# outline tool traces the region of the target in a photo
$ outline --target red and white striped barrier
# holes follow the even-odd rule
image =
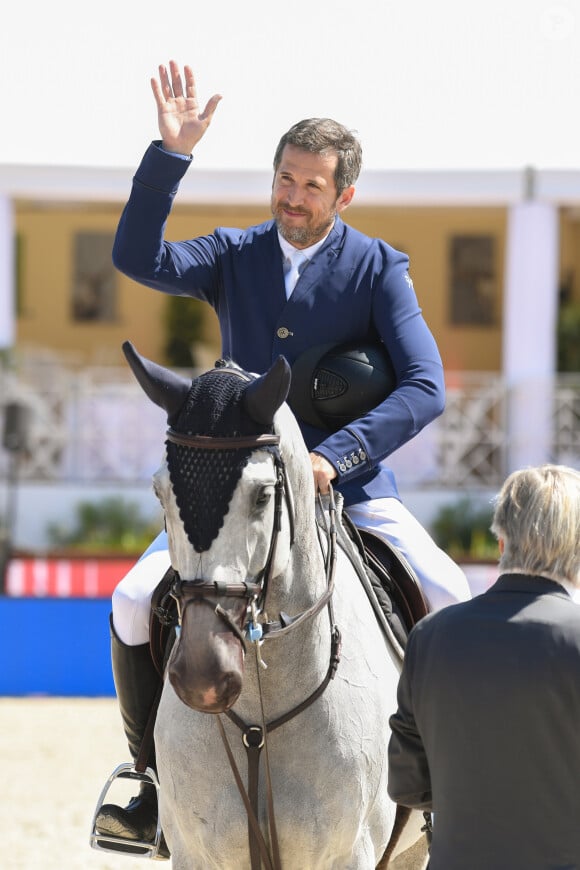
[[[132,558],[16,558],[9,561],[6,583],[6,595],[16,597],[66,597],[93,598],[110,597],[116,585],[135,563],[138,557]],[[497,565],[489,564],[471,564],[462,566],[465,572],[473,595],[482,593],[494,583],[498,575]]]
[[[16,558],[9,561],[7,571],[5,592],[10,597],[31,597],[94,598],[109,597],[119,581],[136,562],[137,558]]]

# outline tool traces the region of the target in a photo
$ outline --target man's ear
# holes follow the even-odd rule
[[[350,204],[354,196],[355,192],[355,188],[352,184],[344,190],[339,197],[336,204],[337,211],[340,212],[346,209]]]
[[[500,555],[503,555],[505,547],[505,543],[503,538],[499,537],[501,538],[498,538],[498,544]]]

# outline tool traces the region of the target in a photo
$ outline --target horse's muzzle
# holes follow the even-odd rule
[[[234,705],[240,694],[243,685],[242,674],[233,672],[221,675],[219,679],[209,682],[202,680],[191,680],[190,676],[180,668],[169,668],[168,674],[171,685],[181,701],[189,707],[199,712],[215,714],[224,712]]]
[[[169,681],[182,702],[198,712],[219,713],[228,710],[237,700],[242,690],[244,673],[244,651],[239,637],[232,631],[224,629],[223,620],[210,609],[193,602],[184,610],[179,639],[172,652],[167,669]]]

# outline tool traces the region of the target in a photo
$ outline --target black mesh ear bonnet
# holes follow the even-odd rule
[[[209,449],[183,446],[166,441],[169,474],[182,522],[189,540],[197,553],[208,550],[221,529],[234,491],[249,457],[255,448]],[[243,405],[244,393],[252,377],[245,373],[217,368],[194,379],[185,402],[175,420],[171,420],[172,429],[181,434],[220,437],[251,436],[272,433],[272,425],[261,425],[248,416]]]

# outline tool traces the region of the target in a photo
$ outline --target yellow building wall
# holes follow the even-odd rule
[[[501,371],[501,320],[505,250],[506,210],[502,208],[367,208],[354,205],[343,214],[347,221],[362,232],[384,239],[410,255],[410,270],[423,313],[435,336],[447,371]],[[83,363],[125,365],[120,348],[124,339],[130,339],[145,356],[163,363],[163,346],[166,339],[163,321],[167,297],[143,287],[117,273],[117,319],[113,322],[75,322],[71,315],[71,295],[74,276],[74,239],[77,232],[114,233],[122,209],[121,205],[43,204],[19,203],[16,208],[16,227],[20,244],[19,269],[19,295],[20,311],[17,324],[17,344],[24,349],[47,349]],[[453,326],[450,317],[450,245],[452,236],[491,235],[495,241],[492,323],[488,325]],[[190,238],[211,231],[217,226],[247,226],[269,218],[267,203],[264,208],[176,206],[168,222],[168,239]],[[580,223],[563,213],[561,239],[562,271],[580,275]],[[219,331],[214,313],[206,307],[204,329],[209,358],[219,355]]]
[[[121,364],[120,345],[124,339],[135,337],[137,343],[150,332],[158,316],[159,300],[150,298],[144,310],[136,301],[136,293],[130,288],[124,288],[119,294],[116,320],[112,322],[74,322],[71,313],[71,297],[74,272],[74,235],[80,232],[113,233],[121,211],[118,207],[46,206],[20,205],[16,211],[16,227],[19,240],[19,314],[17,324],[17,343],[19,347],[54,351],[82,364],[98,363]]]

